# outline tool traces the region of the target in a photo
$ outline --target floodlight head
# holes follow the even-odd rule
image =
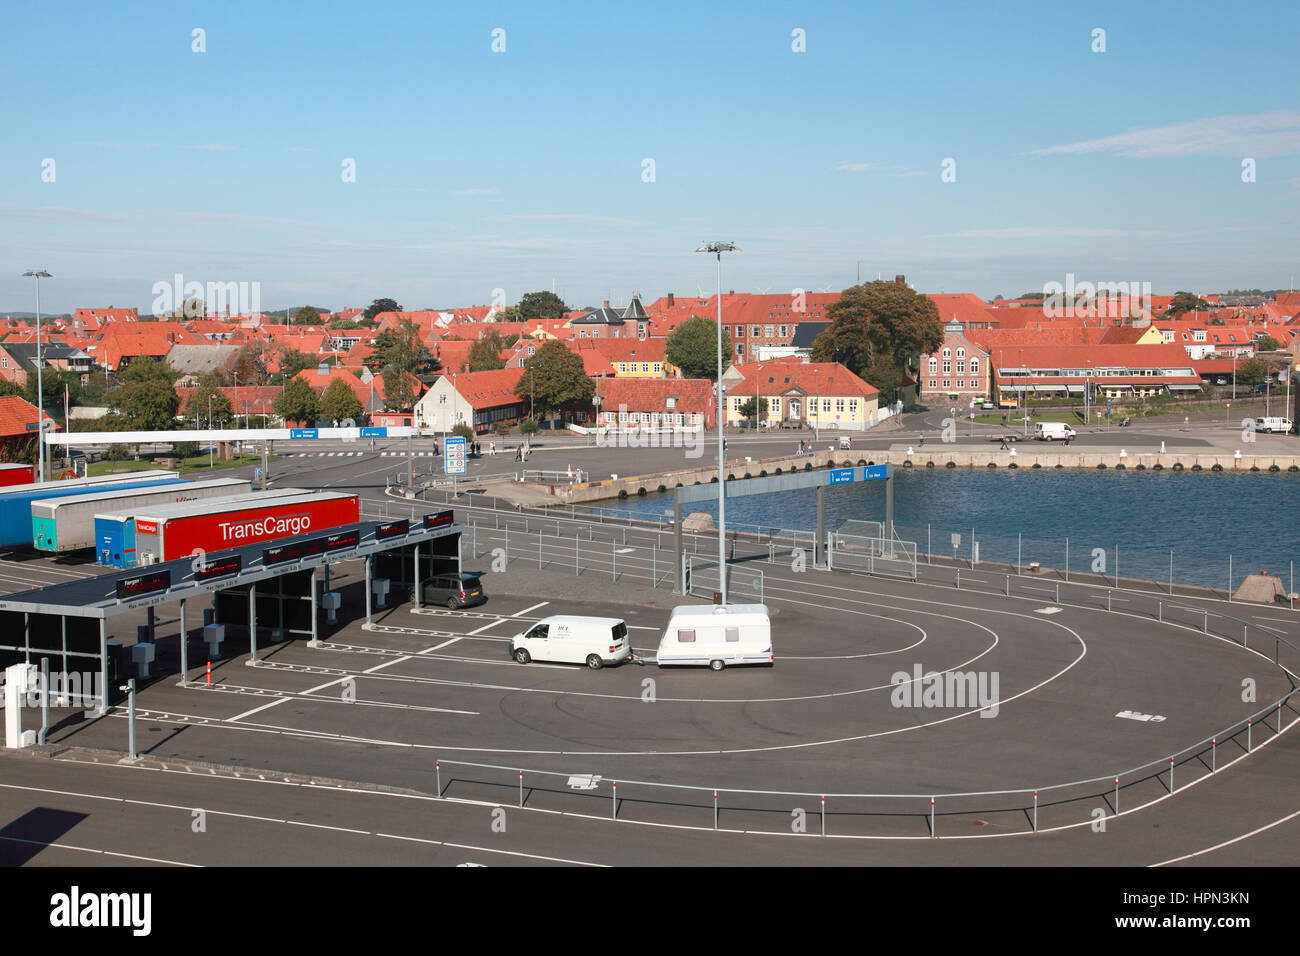
[[[695,251],[700,252],[719,254],[723,252],[733,252],[742,251],[736,246],[734,242],[717,241],[705,242]]]
[[[49,278],[53,276],[45,270],[30,270],[24,273],[23,272],[23,277],[39,277]]]

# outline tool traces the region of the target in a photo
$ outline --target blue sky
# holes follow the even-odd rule
[[[1300,18],[1295,3],[1003,4],[580,4],[319,3],[295,11],[272,3],[12,4],[0,45],[6,69],[0,175],[0,311],[33,309],[29,267],[50,270],[41,302],[48,311],[112,304],[150,310],[155,281],[260,282],[262,307],[363,305],[389,295],[411,309],[488,303],[499,287],[508,301],[553,284],[574,305],[713,289],[714,263],[692,251],[702,239],[731,238],[745,251],[726,260],[724,286],[740,290],[841,289],[856,278],[904,273],[919,290],[1014,295],[1075,274],[1081,281],[1150,281],[1155,292],[1287,286],[1300,265],[1300,98],[1293,44]],[[1255,159],[1255,182],[1242,182],[1242,159]],[[206,53],[192,52],[194,28],[205,30]],[[1105,29],[1105,53],[1092,53],[1094,28]],[[356,160],[356,182],[341,181],[344,160]],[[805,31],[807,52],[792,52],[793,30]],[[942,182],[942,163],[955,160],[956,182]],[[505,30],[505,52],[491,51],[495,28]],[[654,182],[643,182],[644,160],[654,160]]]

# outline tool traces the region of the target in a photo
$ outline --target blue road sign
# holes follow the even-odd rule
[[[290,429],[290,439],[315,439],[319,438],[318,429],[312,428],[304,428],[300,429]]]
[[[881,465],[867,466],[864,468],[863,479],[865,481],[888,478],[889,467],[886,463]]]
[[[458,436],[453,437],[449,436],[444,441],[444,473],[448,475],[466,475],[467,465],[466,438]]]
[[[382,438],[387,437],[387,427],[362,427],[360,430],[360,438]]]
[[[829,471],[829,485],[835,485],[854,482],[855,478],[854,469],[849,468],[843,469],[836,469]]]

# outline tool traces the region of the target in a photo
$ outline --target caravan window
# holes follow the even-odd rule
[[[739,628],[733,627],[727,627],[725,630],[725,641],[729,643],[739,642],[740,638],[739,633]]]
[[[695,629],[679,629],[677,635],[678,643],[695,643]]]

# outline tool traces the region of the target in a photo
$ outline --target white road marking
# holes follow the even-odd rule
[[[1234,838],[1201,850],[1151,865],[1155,867],[1160,867],[1190,859],[1218,850],[1249,838],[1290,821],[1300,815],[1300,811],[1296,811],[1288,815],[1268,824]]]
[[[507,619],[499,619],[490,622],[468,633],[470,636],[475,635],[504,622]]]
[[[44,847],[77,851],[136,860],[150,863],[171,865],[184,867],[195,868],[200,865],[184,862],[143,856],[69,844],[34,840],[4,836],[0,836],[0,840]]]
[[[384,668],[410,660],[410,656],[404,656],[395,658],[377,665],[361,672],[364,674],[370,674]]]
[[[1035,613],[1047,615],[1055,614],[1061,612],[1062,608],[1054,606],[1044,607],[1045,608],[1036,609]]]
[[[351,678],[342,677],[303,691],[301,695],[284,696],[272,701],[230,718],[226,718],[227,722],[233,722],[294,699],[298,696],[306,696],[333,685],[342,683]]]
[[[441,649],[457,642],[463,638],[461,637],[455,637],[438,645],[431,647],[419,652],[420,655],[428,654]]]
[[[547,601],[543,601],[533,606],[517,612],[510,616],[518,617],[545,606],[551,602]]]
[[[1116,717],[1130,719],[1140,721],[1162,722],[1167,719],[1161,715],[1154,715],[1128,710],[1117,712]]]

